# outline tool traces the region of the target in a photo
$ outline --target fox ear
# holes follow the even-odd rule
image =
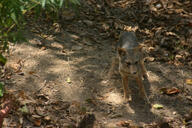
[[[124,56],[126,54],[126,50],[123,48],[118,48],[118,53],[120,56]]]

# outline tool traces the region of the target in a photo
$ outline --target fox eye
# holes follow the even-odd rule
[[[138,61],[136,61],[135,64],[138,64]]]

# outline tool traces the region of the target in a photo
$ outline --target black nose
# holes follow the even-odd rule
[[[133,72],[133,74],[136,74],[138,72]]]

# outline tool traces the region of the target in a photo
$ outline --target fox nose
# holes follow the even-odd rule
[[[138,72],[134,71],[133,74],[136,74]]]

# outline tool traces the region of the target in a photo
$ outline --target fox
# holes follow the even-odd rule
[[[115,66],[118,65],[118,70],[121,77],[123,86],[124,94],[124,100],[128,102],[131,101],[132,101],[131,92],[131,91],[128,84],[129,80],[130,79],[135,79],[139,87],[140,93],[141,95],[147,103],[150,103],[145,91],[143,83],[143,78],[147,79],[148,77],[148,76],[144,63],[144,56],[142,50],[142,45],[140,45],[134,32],[130,32],[124,31],[120,36],[119,40],[116,44],[116,50],[117,52],[116,57],[113,58],[110,70],[109,71],[108,76],[111,77],[114,73]]]

